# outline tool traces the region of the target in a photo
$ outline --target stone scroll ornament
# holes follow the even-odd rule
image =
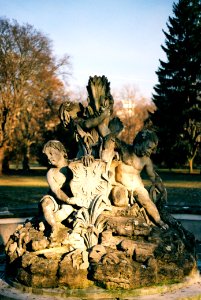
[[[187,276],[191,276],[197,272],[197,267],[194,236],[169,214],[166,207],[167,197],[167,192],[160,177],[155,171],[150,157],[158,144],[157,136],[152,130],[143,129],[137,134],[132,144],[127,144],[120,139],[119,135],[123,128],[123,124],[120,119],[113,116],[113,107],[114,101],[110,91],[110,83],[105,76],[95,76],[89,78],[87,87],[88,97],[86,107],[78,103],[67,102],[62,104],[59,111],[61,123],[65,129],[62,141],[49,141],[44,147],[44,152],[51,164],[50,168],[47,173],[47,179],[49,186],[49,192],[41,200],[38,216],[28,220],[17,228],[15,232],[11,235],[5,248],[7,259],[7,277],[23,285],[35,288],[51,288],[63,286],[72,289],[84,289],[90,286],[100,286],[106,289],[133,289],[146,286],[184,281]],[[68,133],[77,145],[77,151],[72,159],[68,161],[68,155],[71,150],[64,145],[68,140]],[[148,191],[144,185],[140,173],[144,168],[151,182],[151,187]]]

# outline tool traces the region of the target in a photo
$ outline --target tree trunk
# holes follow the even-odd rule
[[[10,169],[9,165],[9,161],[8,157],[4,156],[3,165],[3,173],[8,173]]]
[[[196,156],[198,152],[198,145],[197,145],[194,150],[194,152],[191,158],[188,159],[189,165],[189,170],[190,174],[193,174],[193,163]]]
[[[30,147],[28,144],[27,146],[24,150],[23,159],[22,166],[23,164],[23,169],[24,171],[28,171],[30,168],[29,164],[30,154]]]
[[[3,172],[3,164],[5,153],[5,149],[4,144],[1,148],[0,146],[0,176],[2,176]]]
[[[189,159],[189,173],[192,174],[193,172],[193,162],[194,158],[190,158],[192,159]]]

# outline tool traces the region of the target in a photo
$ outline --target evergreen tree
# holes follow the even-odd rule
[[[160,155],[169,167],[176,163],[184,163],[188,162],[192,172],[193,161],[198,151],[201,138],[201,33],[201,0],[179,0],[177,4],[173,3],[173,17],[169,17],[167,25],[168,32],[163,31],[165,35],[165,44],[162,48],[166,54],[166,61],[160,61],[160,66],[157,72],[159,83],[154,87],[155,93],[153,96],[153,100],[157,107],[157,110],[152,119],[153,123],[157,128],[160,141]]]

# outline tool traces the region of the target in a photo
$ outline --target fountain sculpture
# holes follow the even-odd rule
[[[156,135],[152,130],[144,129],[137,134],[131,146],[127,144],[119,138],[119,134],[123,129],[123,124],[117,117],[113,117],[113,98],[110,92],[110,84],[105,76],[100,77],[95,76],[89,78],[87,89],[88,93],[88,105],[85,107],[79,103],[66,102],[62,104],[59,110],[60,119],[65,131],[65,140],[70,136],[77,146],[76,153],[67,153],[65,146],[60,141],[50,140],[44,146],[43,151],[51,165],[47,173],[47,179],[49,186],[49,192],[40,200],[38,216],[19,226],[10,238],[6,246],[7,264],[7,276],[26,286],[40,288],[51,288],[64,286],[70,289],[84,289],[91,286],[100,286],[106,289],[133,289],[141,287],[172,282],[180,282],[193,273],[197,271],[194,236],[182,227],[180,223],[169,214],[166,207],[167,193],[162,181],[154,169],[150,156],[159,143]],[[151,187],[148,191],[144,186],[140,174],[144,167],[151,181]]]

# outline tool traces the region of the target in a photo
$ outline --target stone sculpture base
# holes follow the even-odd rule
[[[98,244],[88,249],[77,249],[70,247],[67,236],[72,230],[65,227],[61,227],[57,242],[52,242],[45,234],[47,233],[39,230],[39,226],[40,219],[35,218],[18,228],[16,232],[10,239],[10,254],[8,250],[7,277],[24,285],[36,288],[54,288],[63,286],[70,289],[85,289],[93,286],[97,286],[108,289],[122,289],[126,290],[133,289],[161,284],[169,284],[181,282],[187,277],[197,272],[196,259],[192,252],[189,245],[185,243],[177,229],[171,228],[164,230],[147,221],[146,213],[136,202],[132,207],[122,208],[112,207],[111,211],[103,212],[102,217],[108,221],[104,231],[99,236]],[[12,248],[16,247],[15,251],[11,252]],[[21,242],[21,256],[19,246]]]
[[[105,76],[99,77],[90,77],[87,88],[88,94],[88,106],[84,107],[80,103],[74,104],[68,101],[62,104],[59,110],[60,119],[64,127],[77,144],[77,151],[76,158],[68,161],[67,157],[75,157],[73,152],[68,156],[64,145],[59,140],[50,140],[44,146],[43,151],[52,165],[47,173],[47,179],[50,190],[48,194],[43,197],[40,204],[41,214],[19,226],[10,238],[6,246],[7,263],[6,268],[6,276],[11,282],[32,289],[61,289],[72,292],[79,289],[80,293],[86,294],[86,291],[101,291],[102,297],[106,298],[128,293],[139,288],[183,282],[197,272],[194,236],[183,228],[165,209],[164,203],[167,198],[166,190],[159,175],[155,172],[150,156],[156,149],[158,142],[156,134],[152,131],[145,129],[137,133],[132,145],[127,144],[117,137],[124,127],[119,118],[112,116],[114,100],[110,92],[110,84]],[[143,184],[140,174],[145,168],[152,184],[149,194]],[[65,141],[69,138],[64,136]]]
[[[153,295],[151,299],[161,299],[161,295],[167,299],[183,299],[185,296],[185,299],[199,299],[201,292],[201,280],[200,276],[195,274],[184,281],[180,283],[171,284],[167,285],[162,285],[147,287],[140,288],[132,290],[106,290],[102,288],[93,286],[86,289],[75,289],[71,290],[65,287],[57,288],[36,288],[28,287],[16,282],[6,282],[0,279],[0,298],[4,299],[4,297],[11,299],[32,300],[36,299],[36,296],[42,299],[54,300],[56,296],[56,298],[61,299],[59,297],[71,300],[73,296],[77,299],[115,299],[119,298],[123,300],[126,299],[137,299],[135,300],[145,299],[144,296]]]

